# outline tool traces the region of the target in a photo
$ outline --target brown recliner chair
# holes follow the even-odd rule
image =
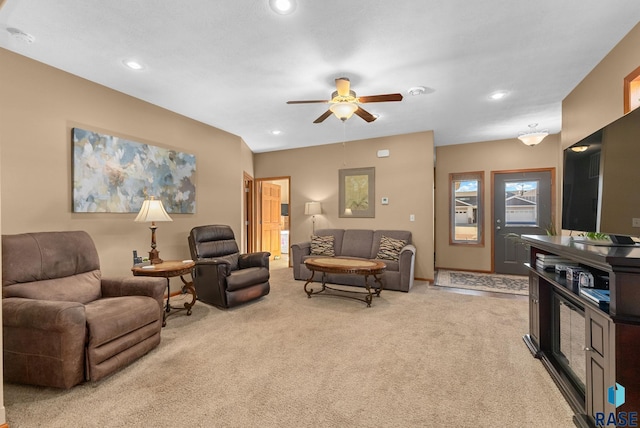
[[[232,229],[225,225],[209,225],[192,228],[188,237],[191,256],[195,263],[193,278],[198,300],[222,308],[230,308],[267,295],[270,291],[269,252],[259,252],[247,254],[240,254]]]
[[[2,269],[4,356],[4,381],[62,388],[69,388],[86,380],[97,381],[137,359],[159,344],[163,316],[162,305],[166,283],[163,278],[131,277],[116,279],[102,278],[96,248],[90,236],[82,231],[32,233],[2,236]]]

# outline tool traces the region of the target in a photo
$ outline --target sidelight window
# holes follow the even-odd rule
[[[484,172],[470,172],[468,173],[454,173],[450,174],[450,244],[482,245],[484,243],[482,225],[484,208],[483,193],[483,184]]]

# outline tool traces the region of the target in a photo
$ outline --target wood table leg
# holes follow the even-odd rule
[[[312,282],[315,274],[315,270],[311,270],[311,274],[309,278],[307,280],[304,286],[304,290],[305,292],[308,296],[309,299],[313,293],[313,288],[311,288],[307,289],[307,285]]]
[[[364,278],[365,288],[367,292],[367,293],[364,298],[365,302],[367,303],[367,307],[371,307],[371,306],[373,295],[371,291],[371,287],[369,284],[369,279],[368,281],[369,275],[364,274]]]
[[[192,309],[190,309],[194,306],[196,299],[196,293],[193,281],[186,281],[183,276],[179,276],[183,283],[182,292],[184,294],[188,293],[192,295],[192,298],[190,302],[185,302],[184,305],[185,309],[187,309],[187,314],[189,317],[192,313]]]

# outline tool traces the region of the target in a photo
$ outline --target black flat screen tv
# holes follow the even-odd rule
[[[595,132],[564,150],[562,221],[562,228],[566,230],[586,232],[598,232],[609,235],[614,244],[624,244],[633,245],[634,241],[628,237],[640,235],[640,107]]]

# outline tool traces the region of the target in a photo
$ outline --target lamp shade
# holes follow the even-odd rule
[[[321,203],[319,202],[306,202],[305,205],[305,215],[316,215],[321,214]]]
[[[336,117],[343,121],[345,121],[350,118],[353,114],[358,108],[358,104],[347,102],[339,102],[331,105],[329,109]]]
[[[140,210],[137,216],[134,221],[139,222],[157,222],[172,221],[172,219],[165,210],[161,201],[152,197],[144,201]]]

